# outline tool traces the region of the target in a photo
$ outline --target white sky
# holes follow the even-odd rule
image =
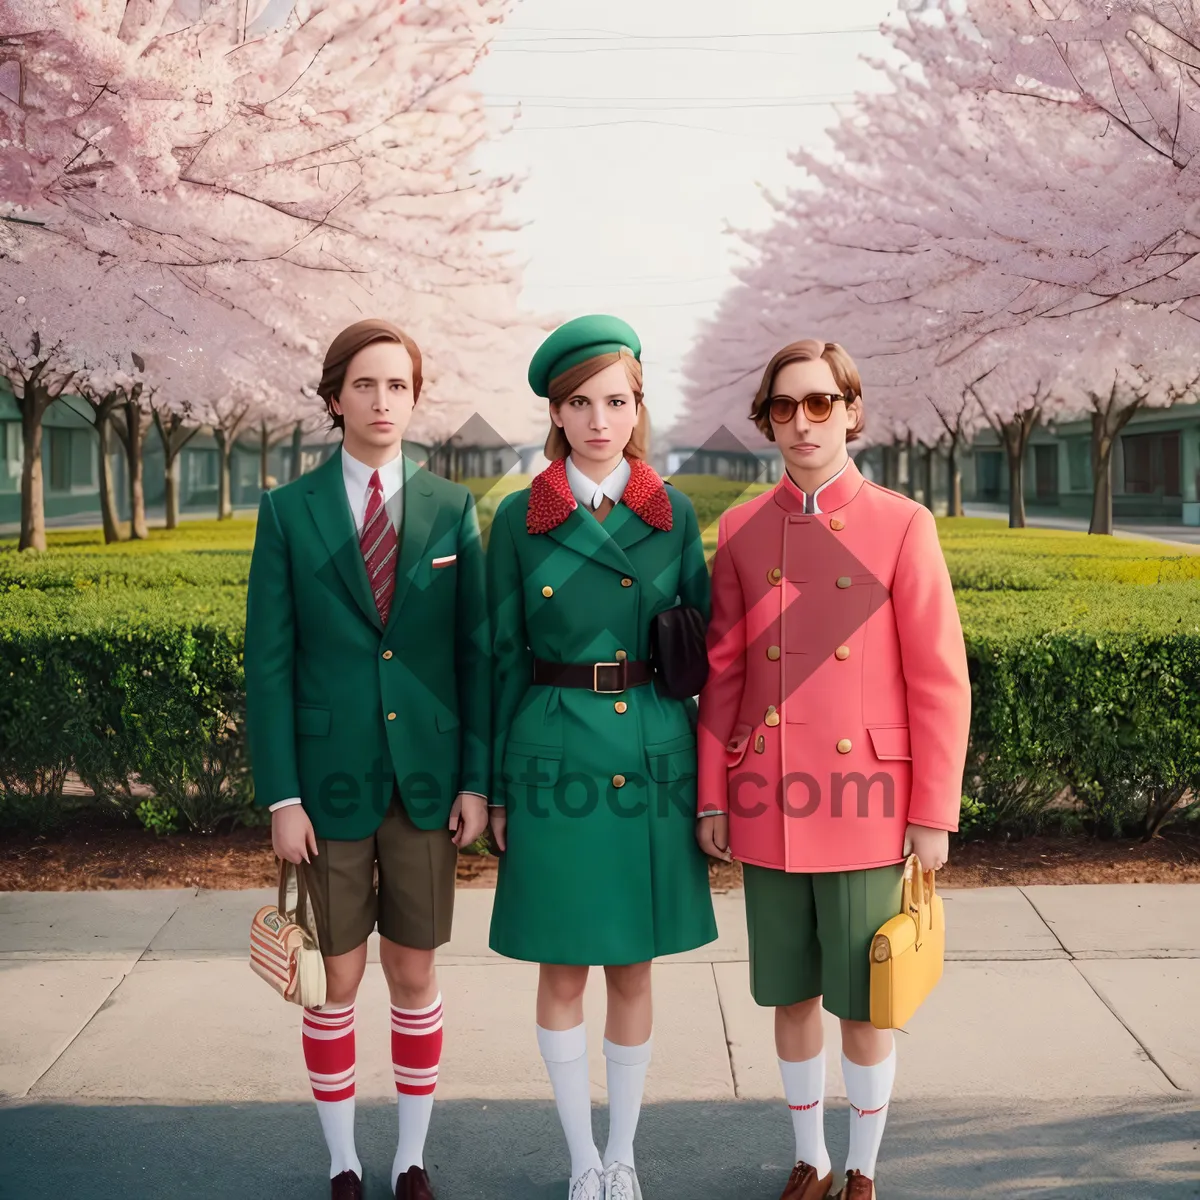
[[[611,312],[628,320],[642,338],[647,397],[657,430],[668,428],[680,409],[680,366],[703,318],[711,314],[737,260],[738,241],[725,227],[763,228],[772,215],[760,187],[778,195],[804,178],[786,159],[790,148],[828,145],[824,132],[837,118],[830,100],[880,88],[884,81],[859,58],[893,54],[877,27],[896,6],[888,0],[843,0],[831,10],[807,0],[520,0],[473,79],[500,122],[521,102],[512,132],[499,136],[479,160],[484,169],[526,178],[509,211],[525,225],[517,239],[517,255],[525,264],[522,306],[563,319],[589,312]]]

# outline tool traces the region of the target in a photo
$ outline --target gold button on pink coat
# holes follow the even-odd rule
[[[863,869],[901,862],[907,823],[957,830],[970,720],[971,693],[960,621],[932,513],[910,499],[865,480],[851,459],[840,474],[817,490],[811,504],[787,474],[774,489],[726,512],[721,519],[712,579],[712,614],[708,632],[709,678],[700,696],[698,812],[728,811],[732,857],[744,862],[798,873]]]

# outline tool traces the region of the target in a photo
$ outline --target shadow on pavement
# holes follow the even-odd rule
[[[900,1100],[885,1133],[879,1173],[880,1197],[892,1200],[1034,1197],[1038,1200],[1194,1200],[1200,1196],[1200,1096],[1111,1103],[992,1105],[984,1098],[953,1103]],[[325,1200],[327,1161],[315,1113],[309,1104],[226,1103],[205,1105],[15,1103],[0,1108],[0,1197],[9,1200],[55,1200],[75,1196],[98,1200],[254,1198],[258,1200]],[[647,1104],[638,1131],[638,1169],[646,1200],[777,1200],[790,1167],[791,1128],[780,1104],[742,1101]],[[521,1101],[447,1101],[436,1107],[426,1160],[439,1200],[565,1200],[567,1159],[552,1104]],[[366,1170],[366,1200],[386,1198],[395,1136],[395,1109],[376,1103],[359,1106],[358,1149]],[[844,1160],[848,1117],[843,1103],[827,1111],[828,1146],[837,1171]],[[596,1135],[602,1140],[607,1118],[602,1109],[596,1112]]]

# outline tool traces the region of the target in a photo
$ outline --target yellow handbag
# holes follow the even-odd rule
[[[942,976],[945,950],[945,925],[943,901],[936,891],[933,871],[924,871],[914,853],[907,860],[904,869],[902,911],[883,925],[872,940],[870,975],[870,1019],[873,1026],[883,1029],[902,1027],[926,998]]]

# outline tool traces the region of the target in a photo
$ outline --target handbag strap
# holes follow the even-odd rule
[[[296,906],[292,920],[301,928],[317,943],[315,930],[308,920],[308,897],[307,886],[304,874],[297,865],[281,858],[279,869],[279,878],[277,908],[283,918],[288,919],[287,892],[289,875],[294,874],[296,879]]]

